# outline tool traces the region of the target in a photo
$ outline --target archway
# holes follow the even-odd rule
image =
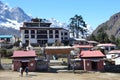
[[[60,69],[62,68],[63,70],[64,68],[63,66],[67,66],[65,68],[68,68],[68,67],[70,60],[70,51],[74,49],[73,48],[69,46],[56,46],[58,47],[54,46],[56,47],[45,47],[45,51],[47,58],[49,66],[49,68],[55,67],[53,68],[57,67],[55,68]],[[60,68],[60,67],[61,67],[61,68]]]

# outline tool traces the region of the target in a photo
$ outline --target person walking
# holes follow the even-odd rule
[[[20,67],[21,78],[23,75],[23,69],[24,68]]]
[[[27,65],[25,69],[26,75],[28,75],[28,74],[29,69]]]

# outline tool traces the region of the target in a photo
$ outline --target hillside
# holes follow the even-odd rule
[[[20,36],[19,26],[20,27],[22,25],[23,21],[27,21],[31,20],[31,17],[26,14],[21,8],[17,7],[11,8],[7,5],[6,5],[0,1],[0,35],[10,35],[8,34],[13,35]]]
[[[119,38],[120,36],[120,12],[118,13],[117,13],[111,16],[109,20],[99,25],[96,29],[97,30],[94,30],[92,34],[95,35],[97,35],[99,30],[102,29],[104,30],[104,33],[105,31],[110,38],[112,34],[113,35],[117,38]]]

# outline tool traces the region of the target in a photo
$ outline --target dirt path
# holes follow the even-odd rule
[[[24,75],[26,74],[24,73],[23,77],[21,77],[19,72],[7,71],[0,71],[0,80],[120,80],[120,73],[117,74],[113,73],[103,73],[97,72],[83,73],[74,73],[76,74],[72,73],[51,73],[37,72],[29,72],[29,75],[28,76]]]

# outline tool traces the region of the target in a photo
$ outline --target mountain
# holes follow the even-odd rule
[[[52,23],[50,27],[62,27],[68,30],[69,30],[68,25],[68,24],[63,22],[63,23],[53,18],[49,19],[48,21]],[[86,35],[90,35],[93,31],[93,28],[91,26],[87,24],[87,27],[85,28],[87,31]]]
[[[10,34],[13,35],[20,36],[19,26],[20,27],[21,27],[23,22],[26,21],[32,20],[31,19],[31,17],[29,16],[20,8],[19,7],[11,8],[4,4],[0,1],[0,35],[3,35],[8,34],[6,35]]]
[[[63,23],[53,18],[52,18],[48,20],[51,24],[52,23],[50,27],[62,27],[66,29],[68,29],[67,24],[65,23]]]
[[[120,12],[119,12],[115,14],[110,17],[110,19],[103,23],[99,25],[96,29],[97,30],[94,30],[92,34],[95,35],[97,35],[98,31],[102,30],[103,31],[104,29],[105,34],[106,32],[109,37],[109,39],[112,35],[116,37],[117,38],[119,38],[120,36]]]
[[[26,14],[21,8],[17,7],[11,8],[7,5],[6,5],[0,1],[0,35],[15,35],[20,37],[20,34],[19,27],[21,27],[23,22],[30,21],[31,19],[31,17]],[[62,27],[66,29],[68,29],[68,25],[67,27],[68,24],[60,22],[59,21],[54,19],[55,18],[52,18],[48,20],[47,21],[52,23],[50,27]],[[90,35],[92,31],[92,30],[90,26],[88,26],[87,29],[89,33]]]

